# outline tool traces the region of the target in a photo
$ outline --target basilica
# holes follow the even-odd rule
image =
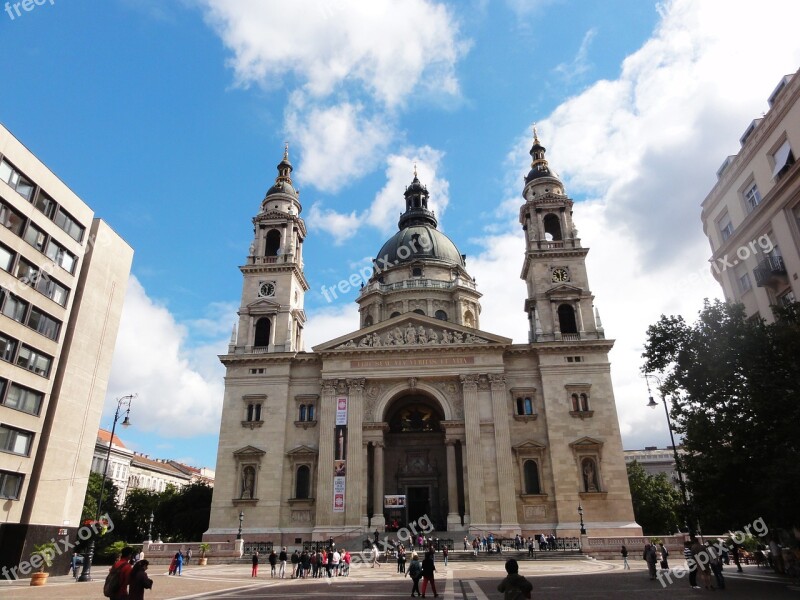
[[[396,232],[377,252],[371,277],[358,293],[359,321],[350,333],[304,350],[304,296],[310,286],[304,274],[303,246],[307,233],[287,151],[253,221],[254,237],[244,266],[239,321],[222,361],[227,371],[208,541],[231,540],[241,526],[246,541],[293,545],[306,541],[363,537],[365,533],[410,525],[424,517],[446,536],[554,533],[560,537],[579,535],[579,505],[590,536],[642,535],[634,518],[610,373],[609,352],[614,342],[607,339],[593,301],[584,260],[589,250],[581,245],[573,219],[573,203],[545,158],[545,150],[534,131],[531,168],[524,181],[519,219],[525,244],[519,260],[528,295],[518,303],[529,319],[528,342],[522,344],[481,329],[481,297],[463,254],[437,227],[437,217],[428,207],[429,193],[415,173],[404,194],[405,207]]]

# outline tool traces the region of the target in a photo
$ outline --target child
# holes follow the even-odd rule
[[[504,600],[521,600],[527,598],[531,598],[531,594],[533,586],[526,578],[518,574],[519,568],[517,561],[513,559],[506,560],[505,567],[508,575],[498,586],[498,591],[504,592]]]

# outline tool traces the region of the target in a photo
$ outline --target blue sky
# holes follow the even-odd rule
[[[707,271],[708,245],[703,236],[698,209],[725,155],[737,152],[738,138],[751,119],[766,111],[766,99],[782,75],[794,72],[800,62],[800,40],[792,28],[800,12],[794,1],[762,2],[757,15],[747,1],[587,2],[565,0],[377,1],[180,0],[50,1],[19,16],[0,11],[0,50],[5,59],[0,98],[0,120],[134,247],[136,252],[103,423],[108,427],[114,397],[138,391],[124,439],[135,450],[214,468],[223,372],[215,355],[224,352],[241,295],[241,265],[251,240],[251,220],[272,180],[287,140],[310,234],[304,251],[309,279],[307,347],[356,328],[355,293],[328,304],[319,290],[349,276],[375,254],[394,227],[415,160],[444,230],[457,243],[484,294],[481,328],[525,342],[527,333],[521,280],[522,236],[516,218],[532,123],[536,121],[551,163],[576,201],[575,220],[589,254],[589,276],[608,336],[618,340],[611,359],[625,447],[667,443],[664,419],[645,409],[646,391],[638,373],[645,328],[663,313],[696,314],[706,296],[721,295]]]

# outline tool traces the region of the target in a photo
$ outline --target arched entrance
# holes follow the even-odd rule
[[[384,507],[383,498],[372,498],[373,514],[380,514],[382,509],[387,528],[402,527],[426,517],[439,532],[447,528],[448,503],[447,456],[445,445],[445,433],[441,423],[444,419],[444,413],[436,400],[417,391],[398,396],[386,409],[384,420],[389,429],[384,433],[384,495],[405,496],[405,506]]]

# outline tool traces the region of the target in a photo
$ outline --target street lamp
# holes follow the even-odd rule
[[[581,504],[579,502],[578,511],[580,519],[580,534],[585,536],[587,532],[584,525],[583,516],[583,509]]]
[[[664,408],[668,426],[679,483],[682,499],[684,514],[690,536],[695,536],[694,521],[690,514],[689,505],[686,487],[682,472],[678,453],[674,438],[673,428],[666,399],[662,392],[660,395]],[[654,375],[648,373],[644,373],[649,397],[648,407],[655,409],[659,405],[653,398],[649,383],[649,378],[653,378],[658,384],[660,393],[661,382],[659,378]]]
[[[238,540],[242,539],[242,529],[244,517],[243,511],[240,511],[239,518],[239,527],[237,537],[236,539]]]
[[[152,528],[154,520],[154,513],[151,511],[148,522],[148,534],[147,539],[146,541],[151,543],[152,541]]]
[[[104,490],[116,426],[123,408],[125,409],[125,415],[121,426],[126,427],[131,425],[129,417],[132,399],[136,398],[136,394],[130,394],[117,399],[117,407],[114,416],[108,448],[103,472],[96,513],[95,524],[99,521],[103,502]],[[81,582],[91,581],[91,566],[94,553],[96,533],[91,536],[88,548],[84,556],[82,571],[78,581]]]

